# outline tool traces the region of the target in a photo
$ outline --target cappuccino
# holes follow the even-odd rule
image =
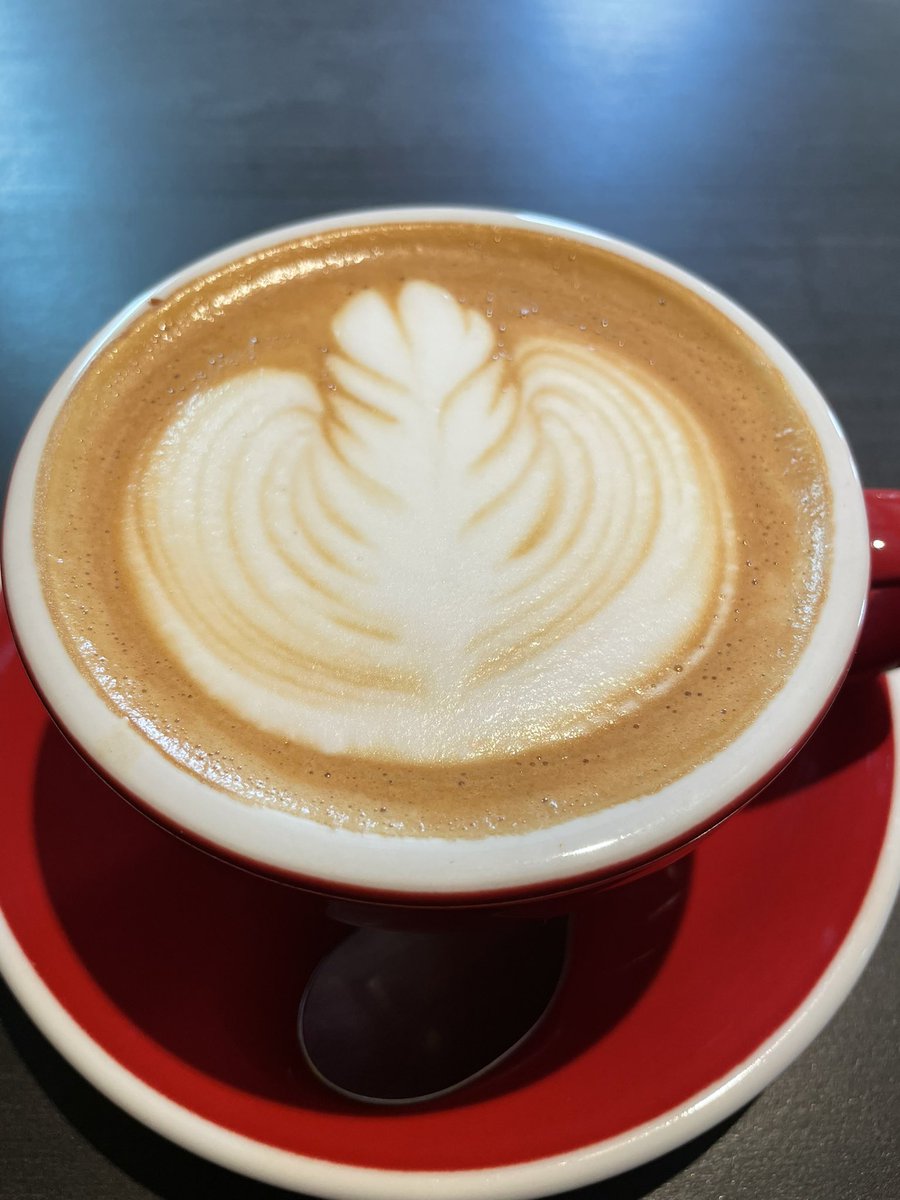
[[[179,766],[237,798],[351,829],[451,837],[521,832],[660,790],[730,744],[786,682],[808,640],[829,581],[831,517],[826,468],[812,428],[779,373],[730,320],[682,285],[610,252],[545,233],[463,224],[407,223],[330,231],[280,245],[216,270],[150,306],[88,365],[58,418],[44,455],[34,535],[47,605],[74,661],[104,698]]]

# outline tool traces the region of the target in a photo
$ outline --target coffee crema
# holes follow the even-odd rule
[[[783,685],[807,642],[827,586],[832,522],[825,464],[813,430],[780,374],[729,319],[683,286],[605,250],[538,232],[463,224],[409,223],[328,232],[286,243],[218,269],[154,304],[90,363],[59,415],[43,460],[35,538],[47,604],[75,662],[104,697],[182,768],[241,799],[349,828],[455,837],[524,831],[657,791],[731,743]]]

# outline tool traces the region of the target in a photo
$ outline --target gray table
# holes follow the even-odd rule
[[[771,327],[816,376],[846,426],[867,485],[900,484],[900,7],[896,0],[447,0],[259,0],[155,0],[0,0],[0,360],[3,376],[0,472],[4,478],[31,414],[59,370],[94,330],[131,296],[182,263],[251,231],[328,210],[402,202],[479,203],[544,211],[607,229],[671,256],[733,295]],[[584,1195],[600,1197],[884,1198],[900,1196],[897,1069],[900,922],[895,918],[871,966],[834,1023],[778,1082],[731,1122],[664,1160]],[[81,1081],[44,1041],[6,991],[0,995],[0,1197],[274,1197],[280,1194],[214,1168],[145,1132]]]

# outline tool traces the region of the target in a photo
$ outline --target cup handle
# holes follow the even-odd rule
[[[869,489],[864,493],[870,532],[871,564],[871,579],[869,597],[861,635],[851,668],[853,672],[879,672],[900,666],[900,489]]]

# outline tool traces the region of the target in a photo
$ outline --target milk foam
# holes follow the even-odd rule
[[[192,395],[145,458],[128,492],[123,542],[146,618],[190,677],[251,727],[322,750],[430,763],[461,761],[577,736],[629,711],[713,639],[714,619],[732,595],[735,538],[725,485],[707,437],[679,397],[640,369],[557,338],[521,339],[508,359],[485,318],[433,284],[409,281],[394,298],[369,288],[355,295],[334,316],[327,365],[331,383],[321,389],[303,374],[269,368],[250,371]]]

